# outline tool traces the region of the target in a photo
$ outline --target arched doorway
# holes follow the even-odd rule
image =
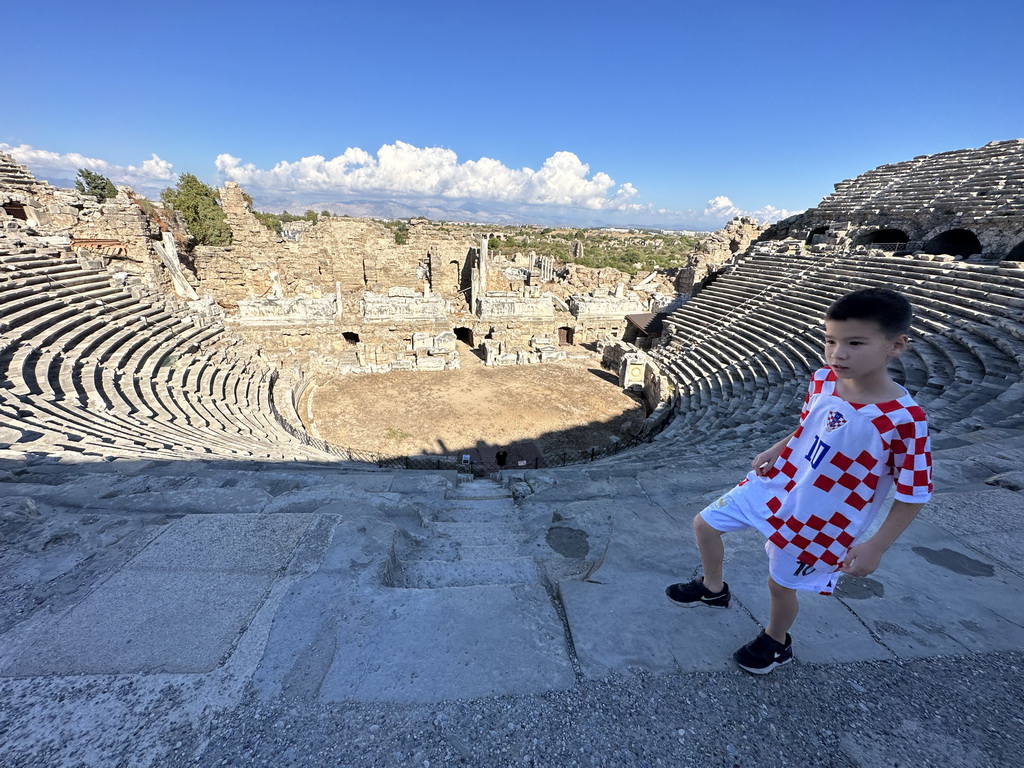
[[[473,340],[473,333],[471,329],[467,327],[459,327],[452,329],[455,335],[457,340],[466,344],[471,347],[475,347]]]
[[[946,254],[964,257],[981,253],[983,249],[976,235],[968,229],[953,229],[942,233],[924,243],[923,250],[930,254]]]
[[[574,344],[574,328],[567,326],[563,326],[558,329],[558,336],[559,344],[563,346],[572,345]]]

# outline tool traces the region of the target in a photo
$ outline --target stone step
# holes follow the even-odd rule
[[[440,589],[452,587],[466,587],[540,583],[536,562],[532,558],[518,557],[493,560],[489,559],[480,560],[440,561],[422,560],[400,561],[385,586],[416,589]]]
[[[460,482],[449,494],[450,499],[478,500],[511,498],[510,492],[498,482],[490,480],[476,480],[468,482]]]
[[[472,504],[465,503],[453,506],[450,502],[446,504],[444,509],[439,511],[436,519],[441,522],[495,522],[507,524],[517,522],[520,516],[513,500],[509,498],[498,500],[482,500]]]
[[[399,557],[403,562],[422,561],[446,561],[450,562],[463,561],[496,560],[512,558],[519,556],[520,546],[518,541],[510,540],[485,544],[474,544],[451,539],[437,539],[427,541],[403,554]]]
[[[517,526],[513,527],[506,524],[491,522],[459,522],[438,521],[426,523],[425,527],[438,541],[443,539],[457,542],[459,546],[490,546],[508,543],[518,543],[522,536],[521,529]]]

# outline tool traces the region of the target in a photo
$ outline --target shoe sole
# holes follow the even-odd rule
[[[728,602],[724,605],[716,605],[712,603],[706,602],[700,599],[688,602],[680,602],[673,599],[666,594],[666,599],[673,605],[684,608],[690,608],[699,605],[703,605],[710,608],[725,609],[729,607]]]
[[[793,657],[791,655],[789,658],[783,661],[775,662],[763,668],[754,668],[746,666],[738,662],[736,662],[739,668],[751,674],[760,675],[764,675],[770,673],[777,667],[783,666],[793,661]]]

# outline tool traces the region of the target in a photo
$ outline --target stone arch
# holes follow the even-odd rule
[[[856,238],[855,245],[904,245],[909,242],[910,238],[908,234],[904,231],[896,228],[888,228],[886,229],[881,229],[861,234]]]
[[[473,333],[472,329],[463,326],[454,328],[453,331],[457,340],[466,344],[471,347],[475,347]]]
[[[946,254],[965,257],[981,253],[983,249],[977,236],[970,230],[959,228],[945,231],[923,243],[923,250],[930,254]]]
[[[1023,240],[1008,252],[1004,260],[1019,262],[1024,262],[1024,240]]]

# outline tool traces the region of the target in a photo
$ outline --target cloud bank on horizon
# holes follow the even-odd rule
[[[236,181],[254,198],[259,209],[327,209],[339,214],[396,218],[421,215],[436,219],[591,226],[639,226],[672,229],[716,229],[735,216],[751,216],[762,221],[775,221],[796,213],[769,205],[754,211],[741,210],[724,194],[711,198],[703,210],[673,211],[637,201],[640,193],[631,183],[617,184],[606,172],[594,172],[572,152],[560,151],[547,158],[539,169],[513,169],[490,157],[460,162],[454,150],[438,147],[418,147],[398,140],[372,153],[354,147],[331,159],[316,155],[262,169],[224,152],[215,158],[218,182]],[[154,154],[139,165],[122,166],[76,153],[60,154],[23,144],[15,146],[0,143],[0,148],[28,167],[39,177],[65,185],[84,167],[152,197],[179,178],[171,163]]]

